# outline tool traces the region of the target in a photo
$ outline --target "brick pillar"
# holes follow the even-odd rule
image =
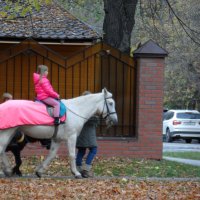
[[[167,52],[151,40],[150,40],[137,49],[134,53],[134,57],[136,61],[137,67],[137,74],[136,109],[136,130],[138,142],[140,147],[140,151],[152,158],[158,159],[162,159],[162,124],[163,102],[163,95],[164,73],[164,59],[166,55],[167,57]]]

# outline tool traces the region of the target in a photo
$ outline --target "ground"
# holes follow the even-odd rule
[[[110,159],[96,157],[94,164],[95,173],[96,173],[94,178],[86,179],[75,179],[72,175],[69,168],[69,162],[67,158],[61,158],[57,157],[51,164],[47,170],[43,178],[39,179],[34,174],[35,167],[44,159],[44,156],[39,157],[33,156],[27,158],[23,157],[23,162],[21,169],[24,175],[22,178],[17,177],[13,178],[7,178],[3,175],[0,176],[0,200],[28,199],[35,200],[56,199],[61,200],[59,199],[96,200],[104,200],[108,199],[110,200],[117,199],[115,200],[125,199],[144,200],[149,199],[168,200],[172,199],[191,200],[200,200],[200,188],[199,167],[186,167],[181,164],[168,163],[168,161],[136,160],[125,158],[108,158]],[[174,178],[174,176],[178,177],[180,174],[179,178]],[[194,171],[191,174],[190,171]],[[168,174],[170,176],[166,178]]]
[[[37,179],[33,178],[13,178],[11,179],[0,179],[0,196],[2,200],[5,199],[33,199],[41,200],[48,199],[71,199],[88,200],[93,199],[97,200],[102,199],[104,200],[109,199],[117,199],[115,200],[124,199],[128,200],[131,199],[156,199],[163,200],[177,199],[186,200],[195,200],[200,199],[200,182],[191,180],[192,181],[168,180],[144,180],[121,178],[115,178],[109,179],[105,178],[97,179],[84,179],[80,180],[61,178],[52,179],[48,178]]]

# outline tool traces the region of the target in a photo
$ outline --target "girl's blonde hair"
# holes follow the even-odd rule
[[[48,71],[48,67],[45,65],[38,65],[37,72],[39,75],[40,73],[40,80],[41,82],[42,76],[46,73],[44,72]]]

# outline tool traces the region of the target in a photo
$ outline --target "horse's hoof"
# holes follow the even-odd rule
[[[12,171],[3,171],[5,175],[5,176],[10,177],[12,176]]]
[[[22,177],[22,173],[12,173],[13,176]]]
[[[36,171],[35,173],[39,179],[40,178],[42,177],[42,173]]]
[[[12,171],[12,175],[15,175],[21,177],[22,175],[21,171],[19,170],[17,170],[13,169]]]
[[[77,179],[81,179],[84,178],[80,175],[76,175],[75,178]]]
[[[16,173],[16,176],[22,177],[22,173]]]

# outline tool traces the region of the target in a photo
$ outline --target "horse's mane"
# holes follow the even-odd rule
[[[83,99],[86,100],[84,102],[87,101],[93,97],[99,95],[103,93],[94,93],[86,95],[75,97],[76,98],[67,99],[63,99],[61,100],[66,100],[68,104],[69,102],[71,104],[72,103],[76,104],[76,103],[80,104],[78,103],[83,103]]]
[[[104,97],[103,96],[103,93],[94,93],[90,94],[77,97],[70,99],[63,99],[62,102],[66,105],[67,109],[72,110],[77,113],[81,112],[89,107],[91,107],[92,104],[95,105],[97,104],[100,96]]]
[[[82,101],[85,97],[86,100],[92,98],[90,97],[96,96],[102,94],[102,92],[98,93],[93,93],[85,95],[83,95],[69,99],[63,99],[61,100],[66,100],[68,102],[72,102],[76,103],[77,101],[77,103],[82,102]],[[109,97],[112,97],[112,93],[109,92],[107,93]]]

